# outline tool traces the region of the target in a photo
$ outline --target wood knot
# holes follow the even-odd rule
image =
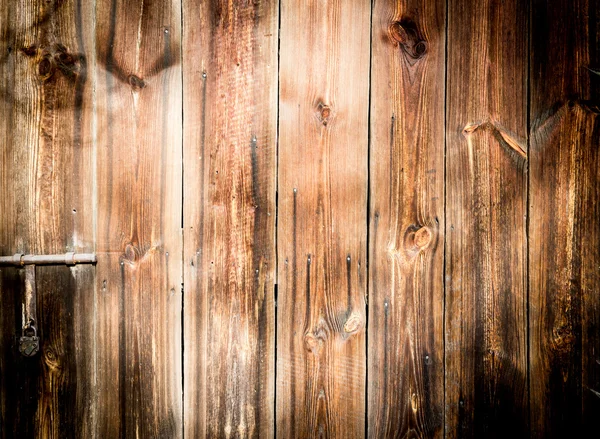
[[[313,329],[306,332],[304,336],[304,343],[305,349],[313,354],[313,355],[318,356],[321,350],[325,344],[330,332],[330,328],[322,315],[318,320],[317,323]]]
[[[50,56],[44,56],[38,64],[38,74],[41,80],[45,81],[51,78],[55,71],[55,66],[53,61]]]
[[[462,131],[463,136],[467,136],[475,132],[478,128],[482,126],[483,122],[470,122],[465,125],[465,126]]]
[[[411,407],[414,413],[417,413],[419,404],[418,403],[418,398],[416,393],[412,393],[411,398]]]
[[[20,49],[20,52],[24,54],[29,57],[33,57],[37,54],[38,48],[36,45],[32,45],[30,46],[24,47]]]
[[[432,234],[431,230],[427,227],[423,227],[416,231],[414,238],[414,242],[417,248],[422,249],[420,250],[426,249],[429,245],[432,239]]]
[[[33,45],[19,49],[25,55],[37,61],[37,72],[40,80],[44,82],[53,77],[57,71],[61,72],[65,77],[74,79],[80,70],[80,66],[84,61],[85,57],[81,55],[69,53],[64,45],[58,44],[54,44],[41,50],[38,46]]]
[[[54,62],[57,67],[65,77],[70,78],[74,78],[80,71],[80,66],[84,59],[83,55],[76,55],[69,53],[65,50],[60,50],[54,57]]]
[[[139,251],[137,247],[130,243],[126,245],[125,252],[123,258],[123,260],[131,264],[134,264],[139,258]]]
[[[414,46],[414,50],[415,58],[421,58],[427,51],[427,43],[424,41],[420,41]]]
[[[402,24],[398,21],[399,22],[393,22],[389,27],[389,34],[392,40],[398,43],[403,43],[408,40],[408,36]]]
[[[330,120],[332,113],[330,106],[321,102],[320,102],[317,107],[317,117],[319,121],[323,126],[327,126]]]
[[[76,63],[74,56],[70,54],[65,52],[61,52],[55,56],[55,60],[56,60],[58,65],[62,67],[68,68],[72,68]]]
[[[553,338],[553,346],[555,351],[568,351],[574,342],[575,338],[572,330],[570,326],[565,324],[563,324],[553,328],[552,332]]]
[[[61,366],[60,361],[58,356],[52,348],[46,348],[44,352],[44,361],[46,365],[51,370],[57,370],[61,369]]]
[[[352,334],[357,332],[362,326],[362,319],[360,315],[360,314],[353,312],[346,321],[344,325],[344,332],[347,334]]]
[[[408,18],[404,18],[399,21],[391,23],[389,27],[388,32],[390,39],[401,47],[403,51],[410,59],[415,60],[422,58],[427,53],[428,47],[427,42],[422,37],[419,32],[415,22]]]
[[[315,356],[316,354],[317,356],[321,349],[323,342],[320,338],[316,336],[312,333],[309,333],[305,335],[304,340],[305,347],[307,351],[312,352]]]
[[[129,75],[128,80],[129,85],[131,86],[134,91],[137,91],[142,89],[145,88],[146,84],[144,80],[137,76],[132,74],[133,75]]]
[[[412,224],[408,227],[404,236],[404,248],[410,256],[415,256],[419,252],[428,248],[433,238],[433,231],[429,227]]]

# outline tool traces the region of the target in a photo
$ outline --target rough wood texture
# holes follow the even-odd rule
[[[444,135],[445,59],[445,1],[404,1],[376,0],[373,9],[371,96],[370,195],[369,332],[368,411],[369,437],[442,437],[444,430],[443,266],[444,248]]]
[[[98,210],[97,234],[98,244],[96,320],[98,381],[98,412],[97,437],[180,437],[182,433],[181,319],[182,247],[181,223],[182,195],[182,100],[180,40],[181,32],[181,4],[177,0],[169,3],[142,1],[101,0],[96,4],[96,99]]]
[[[47,254],[71,251],[93,252],[93,221],[94,215],[92,166],[93,146],[90,142],[91,120],[86,117],[91,107],[92,91],[85,52],[91,41],[89,9],[74,1],[50,2],[30,0],[22,2],[3,2],[0,9],[0,182],[0,254],[26,253]],[[23,273],[14,268],[0,268],[0,427],[0,437],[63,437],[67,435],[88,436],[88,428],[93,422],[90,400],[93,376],[93,351],[86,349],[93,339],[92,324],[86,314],[93,305],[93,267],[68,267],[37,267],[38,323],[41,348],[37,357],[25,358],[18,353],[18,338],[21,334],[21,307]]]
[[[274,436],[275,270],[275,236],[278,2],[273,0],[247,1],[215,1],[185,0],[184,5],[184,149],[185,178],[184,187],[185,286],[184,315],[184,405],[186,437],[270,437]]]
[[[19,354],[24,270],[0,267],[0,438],[259,437],[581,437],[600,430],[600,97],[600,5],[597,0],[253,0],[93,0],[0,0],[0,255],[96,252],[97,266],[37,266],[39,355],[28,360]]]
[[[445,309],[446,359],[446,436],[451,437],[518,437],[526,435],[528,419],[527,364],[526,214],[527,190],[527,91],[527,3],[516,0],[500,2],[490,0],[452,1],[448,3],[447,119],[446,238],[446,305]]]
[[[534,437],[584,437],[600,430],[600,297],[598,293],[600,286],[600,173],[598,107],[600,77],[587,70],[600,68],[600,35],[598,1],[561,2],[534,0],[531,75],[531,151],[529,248],[531,409],[532,432]]]
[[[370,2],[364,0],[348,2],[310,2],[306,4],[285,0],[281,4],[280,113],[278,249],[278,313],[277,368],[277,437],[363,437],[365,432],[366,228],[368,129],[369,42]]]

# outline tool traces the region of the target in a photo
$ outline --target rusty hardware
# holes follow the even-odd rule
[[[23,324],[22,335],[19,340],[19,351],[25,356],[29,357],[35,355],[39,350],[39,337],[37,336],[36,319],[36,300],[35,265],[27,265],[25,269],[25,294],[23,308]]]
[[[54,255],[30,255],[16,254],[13,256],[8,256],[0,257],[0,266],[12,265],[16,266],[33,265],[59,265],[64,264],[68,265],[85,264],[92,264],[96,263],[96,254],[78,254],[71,252],[70,253]]]
[[[96,263],[96,254],[77,254],[69,251],[69,253],[56,255],[30,255],[16,254],[12,256],[0,257],[0,266],[7,266],[24,267],[25,271],[25,290],[23,303],[22,334],[19,340],[19,350],[21,354],[27,357],[32,357],[39,351],[40,339],[37,333],[37,320],[36,309],[37,305],[36,282],[36,265],[61,265],[92,264]]]

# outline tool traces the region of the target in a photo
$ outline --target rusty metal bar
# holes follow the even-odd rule
[[[23,327],[33,326],[37,325],[36,302],[36,269],[35,265],[27,265],[25,268],[25,290],[23,306]]]
[[[25,289],[22,316],[22,335],[19,340],[19,350],[23,356],[30,357],[36,355],[40,347],[40,339],[37,333],[37,316],[36,311],[37,305],[36,282],[36,266],[30,264],[25,267]]]
[[[70,253],[51,255],[30,255],[16,254],[12,256],[0,256],[0,266],[15,266],[19,267],[27,265],[60,265],[93,264],[97,262],[96,254],[88,254],[84,253],[80,254],[69,252]]]

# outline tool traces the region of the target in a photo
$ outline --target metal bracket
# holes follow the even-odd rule
[[[32,255],[16,254],[12,256],[0,256],[0,266],[14,266],[20,268],[25,267],[25,288],[23,308],[22,335],[19,340],[19,350],[22,355],[29,357],[33,356],[39,351],[40,339],[37,333],[37,324],[36,307],[37,303],[36,284],[36,265],[58,265],[95,264],[97,260],[95,254],[77,254],[73,252],[56,255]]]

